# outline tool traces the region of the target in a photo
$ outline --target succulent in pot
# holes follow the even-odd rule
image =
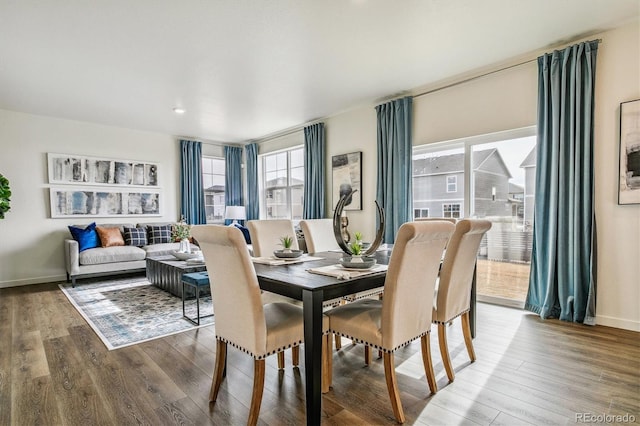
[[[293,238],[290,236],[284,236],[279,239],[283,248],[283,252],[291,252],[291,250],[293,242]]]

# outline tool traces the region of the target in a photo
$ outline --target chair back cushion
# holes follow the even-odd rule
[[[340,249],[340,248],[335,238],[333,228],[333,219],[314,219],[312,220],[304,220],[300,221],[300,226],[304,235],[305,240],[307,247],[307,251],[310,253],[322,252],[331,250]]]
[[[236,227],[213,225],[198,225],[192,227],[192,234],[197,240],[203,253],[209,277],[215,316],[215,330],[218,337],[255,355],[264,353],[266,349],[266,329],[265,316],[261,299],[260,290],[256,275],[242,232]]]
[[[274,251],[283,249],[280,241],[281,237],[288,236],[294,240],[291,249],[298,249],[298,244],[292,220],[251,220],[246,223],[251,237],[254,257],[267,257],[272,256]]]
[[[384,348],[395,348],[422,335],[431,329],[433,296],[443,251],[456,226],[446,221],[426,221],[424,222],[409,222],[402,225],[398,232],[389,264],[385,282],[381,324],[383,344]]]
[[[434,306],[434,322],[447,322],[470,309],[470,300],[471,288],[478,250],[482,239],[485,234],[491,227],[491,221],[464,219],[456,223],[455,231],[448,243],[443,263]]]

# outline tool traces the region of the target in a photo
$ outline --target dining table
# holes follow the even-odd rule
[[[309,269],[338,264],[341,257],[345,256],[343,252],[330,251],[310,254],[315,259],[296,263],[285,262],[275,265],[253,263],[261,290],[267,291],[302,301],[304,321],[304,350],[306,421],[308,425],[320,425],[322,402],[321,384],[322,370],[323,302],[353,294],[375,289],[383,286],[386,278],[386,270],[350,278],[343,276],[337,277],[311,273]],[[378,265],[388,265],[392,250],[392,245],[383,245],[372,255],[376,260]],[[472,311],[475,304],[475,300],[472,300]]]

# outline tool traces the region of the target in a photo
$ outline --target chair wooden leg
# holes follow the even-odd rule
[[[336,350],[337,350],[341,349],[342,345],[341,344],[341,336],[337,334],[335,334],[335,344]]]
[[[442,359],[445,370],[446,370],[447,376],[450,382],[454,381],[455,375],[451,364],[451,360],[449,354],[446,335],[446,324],[440,323],[438,325],[438,332],[439,346]]]
[[[476,360],[476,357],[472,341],[470,325],[469,316],[469,312],[464,313],[461,318],[463,335],[464,337],[465,343],[470,360],[473,362]]]
[[[322,345],[322,393],[326,393],[329,392],[332,381],[332,350],[333,352],[332,344],[332,340],[331,334],[327,334],[323,336]]]
[[[284,351],[281,351],[277,353],[277,357],[278,369],[284,369],[285,361],[285,355]]]
[[[294,367],[295,367],[299,366],[300,348],[299,346],[296,346],[292,347],[292,363]]]
[[[405,423],[405,418],[398,390],[394,364],[394,354],[385,352],[383,356],[385,372],[385,377],[389,395],[396,420],[400,423]]]
[[[263,393],[265,376],[265,359],[254,360],[254,377],[253,388],[249,418],[247,424],[250,425],[256,425],[258,420]]]
[[[430,333],[428,333],[422,337],[421,340],[422,355],[424,367],[427,380],[431,393],[434,394],[437,392],[437,383],[436,383],[431,354],[430,341]]]
[[[226,360],[227,343],[217,338],[216,358],[216,362],[212,384],[210,391],[209,399],[210,403],[216,401],[218,392],[224,377],[224,373]]]
[[[371,361],[371,349],[369,346],[365,345],[365,363],[367,366],[370,365]]]

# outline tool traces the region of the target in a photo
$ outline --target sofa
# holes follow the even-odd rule
[[[145,271],[146,265],[146,258],[167,255],[179,249],[179,242],[166,242],[167,238],[165,230],[169,229],[168,239],[171,240],[172,223],[139,223],[135,225],[131,223],[75,225],[69,228],[74,238],[65,239],[64,246],[67,279],[74,287],[77,279],[84,278]],[[76,239],[74,233],[86,233],[91,225],[104,235],[112,235],[117,240],[118,232],[113,229],[118,228],[125,244],[104,241],[110,237],[103,238],[97,247],[80,250],[85,242],[82,238]],[[145,235],[148,240],[132,238],[127,239],[125,235]],[[152,230],[157,234],[152,236]]]

